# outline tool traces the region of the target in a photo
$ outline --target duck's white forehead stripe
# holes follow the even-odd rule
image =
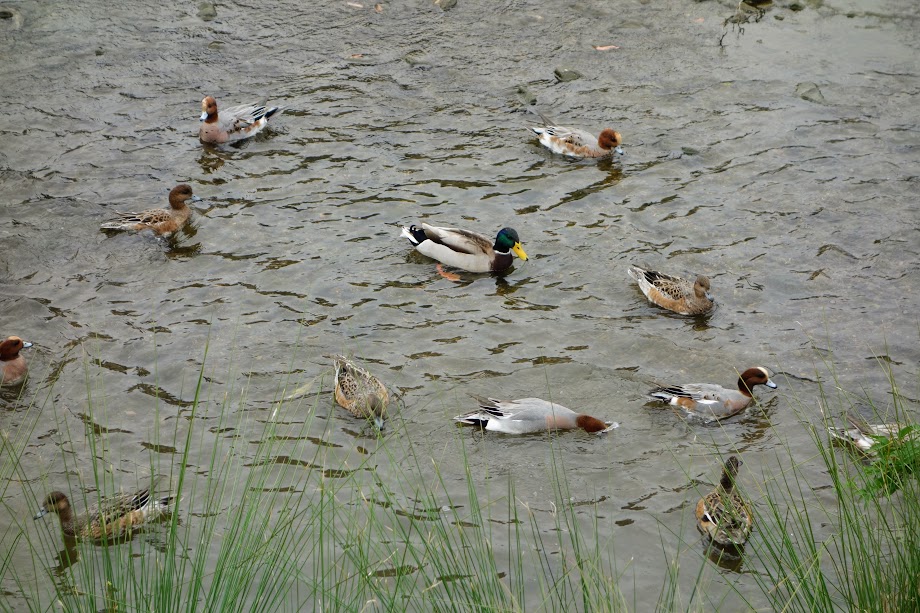
[[[769,374],[767,370],[765,368],[761,367],[757,367],[757,369],[764,373],[764,375],[768,377],[769,379]]]

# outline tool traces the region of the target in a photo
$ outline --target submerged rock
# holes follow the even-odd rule
[[[567,82],[576,80],[581,78],[584,76],[581,73],[573,69],[562,67],[554,69],[554,74],[559,82]]]
[[[403,56],[403,60],[412,67],[430,67],[432,63],[429,57],[423,51],[411,51]]]
[[[516,95],[524,104],[529,105],[533,105],[537,103],[537,99],[536,95],[531,92],[528,88],[523,85],[518,85],[514,90]]]
[[[796,95],[805,100],[818,104],[827,104],[826,100],[817,85],[811,82],[804,82],[798,84],[795,91]]]
[[[200,2],[198,9],[198,17],[203,21],[210,21],[216,18],[217,14],[215,6],[210,2]]]
[[[23,22],[23,17],[20,11],[14,8],[2,6],[0,9],[0,19],[8,22],[13,29],[21,29]]]
[[[457,3],[457,0],[434,0],[434,4],[436,5],[444,11],[447,11],[455,7]]]

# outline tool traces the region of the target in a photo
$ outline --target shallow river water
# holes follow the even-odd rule
[[[718,477],[718,455],[738,451],[745,461],[740,483],[752,493],[796,453],[814,454],[805,421],[819,422],[818,385],[832,363],[840,382],[886,408],[892,402],[883,364],[893,369],[911,410],[918,411],[919,206],[920,10],[913,0],[848,0],[774,5],[757,21],[725,24],[738,8],[734,2],[460,0],[446,12],[430,2],[336,2],[218,3],[214,20],[203,20],[195,2],[42,2],[5,2],[0,27],[3,124],[0,140],[1,333],[30,339],[31,378],[19,397],[3,394],[0,430],[29,438],[16,479],[1,486],[0,530],[6,550],[19,530],[49,530],[26,522],[47,490],[63,488],[92,458],[80,414],[109,430],[103,446],[129,482],[191,403],[203,360],[213,415],[227,393],[243,440],[257,439],[272,402],[307,380],[324,384],[315,427],[326,443],[363,455],[378,444],[360,421],[332,405],[328,353],[352,353],[403,396],[389,432],[416,435],[447,466],[463,441],[474,476],[503,484],[512,473],[519,502],[549,516],[548,443],[544,436],[514,438],[457,430],[450,417],[475,407],[468,393],[504,398],[540,396],[622,425],[604,438],[573,431],[554,438],[568,469],[568,487],[615,546],[626,601],[645,611],[657,601],[668,558],[694,556],[693,504]],[[504,276],[461,274],[458,282],[439,275],[433,261],[413,252],[396,227],[421,220],[493,234],[505,225],[516,228],[530,257]],[[655,382],[733,384],[739,371],[756,364],[770,368],[779,390],[756,389],[757,406],[717,427],[694,423],[645,399]],[[683,318],[649,305],[625,273],[634,262],[683,276],[708,274],[718,306],[710,318]],[[197,140],[200,99],[209,93],[226,106],[261,100],[285,107],[270,129],[240,146],[204,147]],[[623,134],[626,156],[614,160],[572,162],[541,149],[528,128],[538,113],[591,131],[611,126]],[[168,190],[184,181],[198,194],[191,225],[170,241],[98,230],[114,211],[165,206]],[[714,600],[730,611],[742,606],[728,584],[760,603],[745,569],[713,577]],[[24,594],[6,577],[1,587],[14,605]],[[558,68],[577,70],[582,78],[563,82],[553,75]],[[446,479],[465,491],[462,470]],[[376,472],[384,481],[390,469],[381,456]]]

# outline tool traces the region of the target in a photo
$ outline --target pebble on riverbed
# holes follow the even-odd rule
[[[798,83],[795,90],[795,94],[799,97],[805,100],[818,104],[827,104],[826,100],[817,85],[811,82]]]

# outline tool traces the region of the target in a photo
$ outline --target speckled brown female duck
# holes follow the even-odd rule
[[[101,224],[101,228],[107,230],[136,231],[150,230],[158,235],[167,237],[185,225],[190,216],[191,210],[187,204],[188,200],[196,201],[201,199],[193,195],[191,186],[185,184],[180,184],[172,189],[169,194],[170,209],[151,209],[140,212],[115,212],[121,219]]]
[[[739,547],[747,541],[753,526],[753,516],[750,506],[735,489],[735,480],[742,462],[735,456],[731,456],[725,461],[719,485],[711,492],[699,500],[695,512],[698,530],[722,547]]]
[[[688,280],[654,271],[633,266],[628,268],[628,274],[635,280],[643,293],[649,301],[661,307],[683,315],[702,315],[710,312],[714,305],[713,299],[710,293],[710,280],[705,276],[700,275],[692,282]]]
[[[389,395],[387,389],[381,381],[366,370],[357,366],[350,360],[343,356],[332,356],[335,369],[335,398],[338,404],[357,417],[365,419],[372,419],[377,427],[381,429],[385,426],[386,411],[389,400]]]
[[[125,535],[137,527],[164,517],[171,512],[169,506],[174,498],[166,497],[152,500],[150,488],[126,494],[119,494],[100,500],[99,504],[92,506],[78,516],[74,514],[68,497],[60,491],[54,491],[47,495],[39,512],[33,518],[37,520],[50,512],[58,515],[63,535],[71,538],[93,540],[105,538],[117,538]]]

